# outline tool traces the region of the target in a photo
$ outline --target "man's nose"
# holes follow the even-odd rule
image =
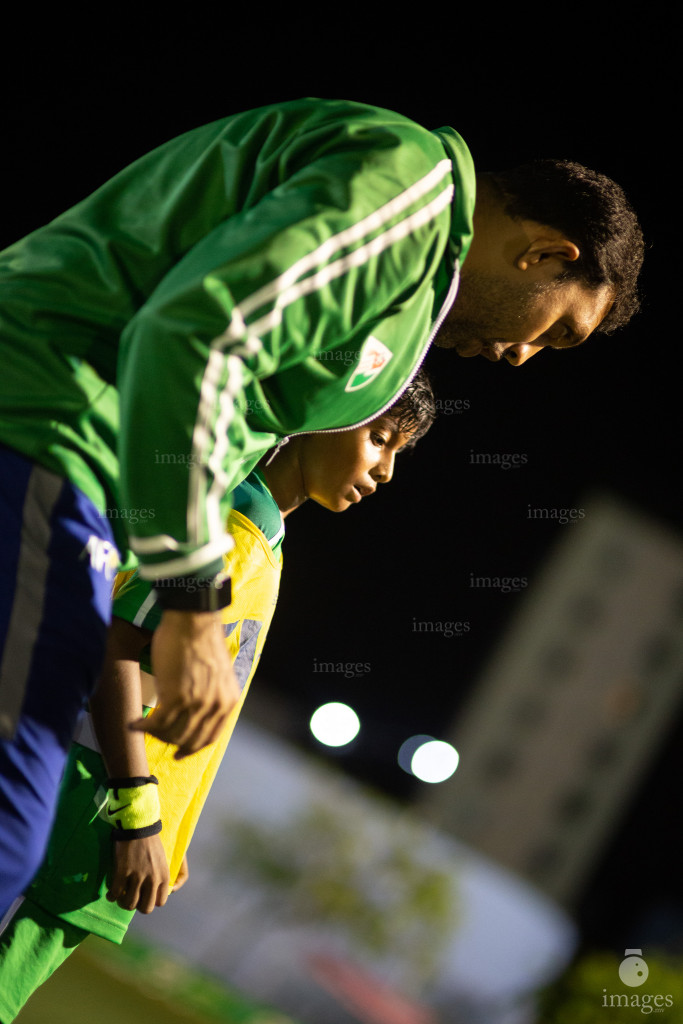
[[[505,350],[504,357],[511,365],[520,366],[542,350],[543,345],[537,345],[529,343],[518,343],[511,346]]]

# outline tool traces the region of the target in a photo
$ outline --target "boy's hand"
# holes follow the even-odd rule
[[[145,914],[151,913],[155,906],[162,906],[166,903],[169,893],[169,871],[162,843],[158,835],[145,838],[122,841],[113,841],[113,865],[107,893],[107,899],[118,904],[123,909],[132,910],[136,909]]]
[[[187,881],[189,877],[189,869],[187,857],[185,854],[180,866],[177,877],[171,891],[174,892],[178,891]]]
[[[217,739],[240,695],[240,690],[226,649],[220,612],[185,612],[166,610],[152,640],[152,664],[159,702],[153,714],[134,723],[131,728],[148,732],[163,741],[177,744],[176,760],[192,754]]]

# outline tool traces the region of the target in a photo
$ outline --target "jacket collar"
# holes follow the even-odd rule
[[[473,219],[476,191],[476,179],[473,159],[466,144],[460,135],[450,127],[444,127],[431,132],[439,139],[452,163],[455,189],[452,207],[452,215],[450,232],[449,255],[454,262],[459,260],[460,266],[467,255],[473,234]]]

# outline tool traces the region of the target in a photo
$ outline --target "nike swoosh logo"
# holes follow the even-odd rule
[[[107,808],[107,815],[112,816],[118,813],[126,808],[131,806],[130,802],[129,804],[123,805],[117,808],[113,811]]]

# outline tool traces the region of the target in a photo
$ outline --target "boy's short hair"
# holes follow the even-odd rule
[[[407,386],[392,406],[386,411],[386,415],[390,415],[396,422],[398,432],[412,435],[404,448],[412,448],[420,438],[424,436],[436,418],[436,408],[434,395],[431,383],[428,376],[424,370],[420,370]]]

